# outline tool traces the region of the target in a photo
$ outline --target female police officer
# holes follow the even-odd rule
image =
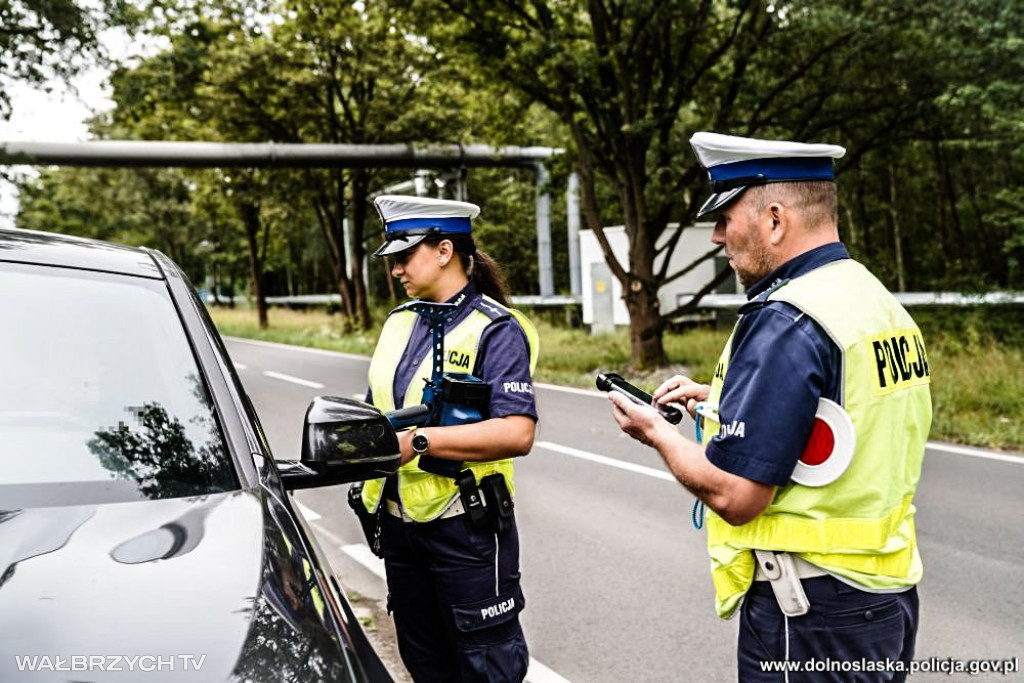
[[[510,513],[498,524],[496,507],[511,512],[512,458],[527,454],[532,447],[537,416],[531,378],[538,345],[535,328],[522,314],[508,308],[507,286],[495,262],[475,248],[470,225],[480,208],[465,202],[387,195],[376,198],[375,205],[385,227],[386,242],[373,255],[394,257],[393,273],[412,299],[455,305],[444,323],[444,372],[472,373],[489,386],[490,394],[483,419],[474,423],[423,427],[398,433],[403,465],[395,476],[366,483],[362,502],[370,513],[382,506],[381,543],[387,574],[390,610],[394,616],[400,652],[406,667],[417,681],[522,681],[530,659],[518,616],[524,604],[519,578],[517,529]],[[368,400],[384,412],[419,404],[434,364],[429,320],[401,306],[387,318],[370,365]],[[496,496],[482,496],[477,487],[482,480],[500,492]],[[436,462],[456,464],[448,476],[423,470],[437,470]],[[480,515],[479,500],[492,502]]]

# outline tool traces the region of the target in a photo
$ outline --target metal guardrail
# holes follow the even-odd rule
[[[903,305],[908,307],[921,306],[964,306],[987,305],[1024,305],[1024,292],[991,292],[983,294],[971,294],[952,292],[895,292],[894,297]],[[735,310],[748,301],[744,294],[709,294],[702,299],[698,307],[706,309],[720,309]]]
[[[1024,292],[988,292],[984,294],[966,294],[962,292],[894,292],[895,299],[905,306],[979,306],[1024,305]],[[341,296],[334,294],[302,294],[293,296],[266,297],[266,303],[276,306],[325,306],[341,304]],[[534,294],[520,294],[512,297],[512,303],[518,306],[532,306],[545,307],[581,305],[584,298],[570,294],[549,296],[541,296]],[[746,303],[746,296],[742,294],[708,294],[699,301],[698,308],[734,310]],[[250,297],[238,296],[233,299],[240,304],[250,301]],[[204,291],[204,300],[210,302],[214,298]],[[227,301],[227,297],[219,297],[217,301]]]
[[[908,307],[921,306],[966,306],[989,305],[1024,305],[1024,292],[992,292],[981,294],[971,294],[952,292],[899,292],[893,294],[901,304]],[[554,295],[550,296],[530,295],[515,295],[511,297],[513,304],[519,306],[544,307],[552,307],[582,304],[582,297],[571,295]],[[300,305],[317,306],[340,305],[340,294],[313,294],[305,295],[267,297],[267,303],[271,305]],[[735,310],[748,301],[744,294],[710,294],[703,297],[697,308],[704,309]],[[243,303],[250,301],[250,297],[236,296],[233,301]],[[204,292],[204,300],[208,302],[212,301],[212,296]],[[218,301],[227,302],[227,297],[219,297]]]
[[[574,305],[582,305],[582,297],[574,295],[552,295],[548,296],[532,295],[514,295],[510,297],[512,304],[519,306],[548,307]]]
[[[271,305],[327,306],[341,304],[340,294],[313,294],[311,295],[277,296],[266,297],[266,302]],[[582,304],[582,298],[574,295],[555,295],[551,296],[529,295],[518,295],[510,297],[512,302],[516,306],[552,307]],[[234,296],[233,301],[237,303],[246,303],[252,300],[248,296]],[[208,303],[213,301],[212,295],[204,291],[202,295],[203,300]],[[218,302],[227,302],[230,297],[218,297]]]

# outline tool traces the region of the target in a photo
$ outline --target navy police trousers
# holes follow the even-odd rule
[[[522,681],[526,675],[529,658],[525,639],[518,616],[524,605],[520,584],[518,535],[514,520],[511,528],[499,534],[474,528],[466,514],[426,523],[407,523],[384,512],[381,540],[387,574],[389,611],[393,612],[400,654],[406,667],[416,681],[444,682],[451,681]]]
[[[784,618],[768,581],[755,581],[741,606],[738,642],[738,677],[741,682],[812,682],[831,681],[851,683],[905,680],[913,657],[918,621],[918,597],[916,587],[901,593],[879,594],[860,591],[830,576],[805,579],[802,583],[811,605],[810,612],[800,617]]]

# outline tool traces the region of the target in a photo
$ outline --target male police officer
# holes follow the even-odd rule
[[[909,315],[869,271],[851,259],[838,237],[833,161],[846,153],[840,146],[749,139],[702,132],[690,139],[697,156],[710,175],[713,193],[697,215],[717,214],[712,241],[721,245],[749,295],[709,386],[676,376],[654,391],[656,401],[682,403],[704,428],[700,445],[687,440],[651,408],[634,405],[611,391],[614,416],[626,433],[657,449],[677,479],[708,506],[707,526],[717,613],[725,619],[740,611],[738,662],[740,680],[903,680],[914,650],[922,563],[917,550],[913,502],[931,418],[930,373],[921,333]],[[839,673],[771,674],[763,662],[814,660]]]

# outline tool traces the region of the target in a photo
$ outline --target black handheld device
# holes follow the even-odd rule
[[[596,383],[597,388],[602,391],[617,391],[636,403],[641,405],[652,406],[660,413],[662,417],[672,424],[678,424],[682,419],[682,412],[674,407],[654,403],[652,396],[627,381],[620,375],[616,373],[602,373],[597,376]]]

